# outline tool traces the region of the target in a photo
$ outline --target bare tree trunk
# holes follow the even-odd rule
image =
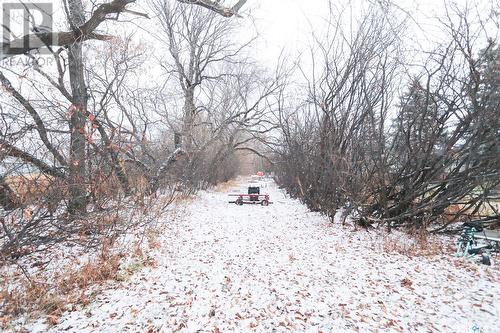
[[[71,214],[78,214],[85,213],[87,204],[85,180],[86,170],[85,160],[86,156],[85,126],[87,107],[87,97],[86,86],[84,76],[84,67],[81,43],[75,43],[69,46],[68,53],[68,63],[73,104],[70,122],[71,141],[70,142],[70,167],[69,190],[71,198],[68,209]],[[84,9],[81,0],[68,0],[70,25],[76,27],[80,26],[85,22]]]
[[[193,145],[193,141],[194,134],[193,132],[194,128],[195,116],[195,112],[196,108],[194,100],[194,86],[192,87],[187,87],[185,93],[184,108],[183,131],[184,140],[183,145],[184,149],[189,153],[193,152],[192,151]]]

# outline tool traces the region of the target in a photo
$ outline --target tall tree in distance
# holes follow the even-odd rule
[[[215,11],[210,11],[198,6],[190,6],[171,0],[164,1],[158,0],[152,0],[152,7],[159,13],[159,17],[164,34],[164,41],[170,56],[169,60],[161,62],[163,67],[167,73],[175,76],[183,95],[183,118],[182,122],[183,148],[189,152],[194,150],[196,146],[195,128],[199,109],[196,104],[196,91],[205,80],[216,80],[225,74],[221,71],[224,63],[237,62],[240,54],[245,47],[249,45],[251,41],[242,44],[238,44],[232,40],[236,27],[235,21],[226,19]],[[182,1],[188,3],[196,2]]]

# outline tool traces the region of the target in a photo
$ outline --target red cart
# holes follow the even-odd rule
[[[234,203],[238,205],[249,204],[260,204],[263,206],[267,206],[271,203],[270,200],[269,194],[260,194],[260,187],[254,186],[250,186],[252,187],[248,187],[248,194],[230,194],[229,197],[238,197],[234,200],[228,202],[230,203]]]
[[[228,202],[230,203],[234,203],[238,205],[249,204],[260,204],[263,206],[268,206],[271,202],[268,194],[231,194],[228,196],[234,197],[238,197],[234,200]]]

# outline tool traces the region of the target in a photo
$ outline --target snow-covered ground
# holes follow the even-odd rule
[[[454,258],[451,253],[412,257],[386,251],[395,239],[380,236],[373,231],[352,231],[352,227],[343,227],[329,223],[327,219],[310,211],[297,201],[286,197],[272,182],[263,190],[270,193],[273,204],[268,207],[228,204],[227,193],[212,191],[202,193],[190,203],[185,216],[165,223],[164,231],[160,237],[161,247],[153,254],[158,265],[142,269],[125,282],[113,282],[89,305],[63,314],[57,326],[50,326],[42,319],[25,326],[29,331],[72,332],[351,332],[389,331],[394,332],[473,332],[474,325],[484,332],[500,332],[500,272],[498,267],[486,267]]]

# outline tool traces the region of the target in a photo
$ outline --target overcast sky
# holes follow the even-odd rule
[[[320,35],[325,28],[325,19],[328,15],[330,0],[248,0],[243,9],[241,18],[228,18],[239,21],[242,28],[239,38],[243,41],[258,34],[258,38],[251,52],[252,57],[262,64],[271,67],[275,65],[281,52],[285,53],[290,59],[295,60],[301,52],[306,51],[311,42],[311,32]],[[409,27],[403,37],[409,48],[424,50],[431,50],[437,42],[441,42],[444,35],[437,26],[437,17],[444,17],[444,0],[393,0],[399,8],[393,10],[394,19],[402,20],[410,14]],[[124,33],[133,31],[137,31],[134,39],[138,41],[145,40],[152,48],[150,65],[156,75],[160,59],[169,59],[168,54],[159,50],[158,38],[162,35],[161,28],[155,19],[149,20],[124,13],[120,18],[128,22],[108,21],[100,27],[100,31],[112,33],[119,31]],[[337,0],[331,2],[339,7],[349,5],[354,16],[367,11],[370,4],[377,1],[381,2],[386,0]],[[483,12],[489,12],[491,8],[500,9],[499,0],[460,0],[456,3],[462,6],[466,3],[477,3]],[[66,29],[64,15],[61,5],[62,0],[54,0],[55,16],[55,29]],[[147,6],[148,0],[138,0],[132,8],[147,13],[153,18],[156,14]],[[492,27],[491,37],[497,37],[498,27]],[[229,6],[233,5],[238,0],[225,0],[224,3]],[[47,0],[36,0],[32,2],[47,2]],[[0,0],[1,3],[17,0]],[[96,3],[106,2],[100,0]]]
[[[260,59],[268,63],[274,61],[283,48],[291,54],[302,52],[309,42],[312,29],[319,34],[324,26],[324,19],[328,14],[328,6],[329,0],[247,0],[247,10],[254,19],[256,28],[259,32],[260,38],[257,51]],[[441,41],[442,35],[437,25],[437,19],[445,14],[444,0],[398,0],[393,2],[401,9],[395,9],[394,14],[402,19],[411,13],[412,18],[409,22],[408,37],[414,44],[415,48],[420,47],[426,49],[432,47],[434,43]],[[498,0],[458,0],[457,4],[461,5],[478,3],[481,9],[485,12],[492,8],[500,9]],[[339,6],[349,3],[353,8],[353,13],[366,10],[371,2],[367,0],[356,0],[352,1],[341,0],[333,2]],[[491,35],[495,37],[498,33],[496,27],[492,27]],[[231,4],[231,0],[225,1]]]
[[[243,18],[230,18],[242,21],[243,27],[242,38],[255,34],[256,29],[259,35],[255,55],[265,63],[272,63],[283,49],[289,54],[298,54],[309,44],[312,29],[319,34],[324,26],[324,18],[328,16],[328,8],[330,0],[248,0],[243,9]],[[394,15],[402,19],[408,14],[412,15],[411,26],[408,32],[410,38],[424,48],[431,43],[440,39],[439,32],[436,26],[436,17],[442,17],[444,13],[444,0],[396,0],[392,2],[401,8],[394,11]],[[338,6],[350,5],[354,14],[367,9],[371,3],[389,1],[387,0],[336,0],[331,2]],[[482,11],[487,11],[492,8],[500,9],[500,0],[456,0],[456,4],[463,5],[467,3],[478,4]],[[59,25],[64,22],[61,0],[32,0],[24,2],[52,2],[56,13],[56,28],[64,28]],[[139,27],[145,27],[149,30],[158,30],[158,25],[153,22],[147,22],[143,19],[133,19]],[[148,0],[137,0],[134,7],[147,12],[150,16],[154,16],[147,7]],[[120,23],[122,29],[133,30],[138,28],[134,24]],[[238,0],[224,0],[224,3],[230,6]],[[17,0],[0,0],[0,3],[17,2]],[[497,31],[492,31],[492,35],[496,35]]]

